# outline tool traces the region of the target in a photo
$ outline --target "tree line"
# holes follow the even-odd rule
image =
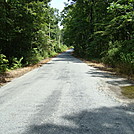
[[[60,30],[58,24],[59,19],[58,10],[51,8],[49,2],[52,0],[1,0],[0,3],[0,14],[1,12],[0,19],[0,72],[4,72],[8,69],[13,69],[31,64],[34,64],[43,59],[47,57],[55,55],[58,52],[60,52],[67,48],[63,45],[60,42],[61,31]]]
[[[117,68],[119,72],[124,73],[129,75],[133,75],[134,73],[134,0],[72,0],[71,4],[67,4],[62,13],[62,19],[63,17],[62,23],[64,27],[62,33],[63,31],[63,35],[64,43],[67,45],[73,45],[75,50],[75,54],[76,54],[81,57],[83,57],[89,59],[95,59],[100,61],[112,67]]]

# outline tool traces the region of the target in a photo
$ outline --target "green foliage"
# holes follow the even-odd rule
[[[59,48],[59,52],[62,52],[68,49],[69,48],[65,45],[61,44]]]
[[[68,49],[69,48],[65,45],[61,44],[56,44],[56,49],[55,49],[57,53],[60,53]]]
[[[0,55],[0,73],[3,72],[5,72],[7,70],[8,66],[8,61],[5,55],[1,54]]]
[[[59,17],[58,12],[57,10],[50,7],[49,4],[50,0],[16,0],[5,0],[7,1],[0,2],[0,13],[1,11],[0,20],[0,40],[1,44],[0,47],[1,53],[2,53],[7,57],[2,57],[9,60],[9,68],[15,69],[20,67],[23,65],[34,64],[43,59],[44,58],[51,56],[49,55],[54,55],[54,53],[58,52],[59,46],[54,44],[60,44],[61,31],[60,30],[58,26]],[[3,69],[7,67],[6,65],[0,65]]]
[[[121,91],[123,95],[131,99],[134,99],[134,86],[125,86],[120,88],[123,90]]]
[[[102,61],[106,64],[110,65],[110,66],[118,68],[118,71],[122,73],[124,73],[130,75],[134,74],[134,48],[133,46],[134,40],[129,40],[131,41],[117,41],[113,43],[115,44],[110,43],[112,42],[109,43],[110,45],[109,49],[105,57],[102,58]]]
[[[39,52],[38,52],[37,48],[33,48],[33,50],[31,50],[31,51],[27,56],[26,62],[27,61],[26,65],[31,64],[35,64],[39,62],[39,61],[43,59],[43,58]]]
[[[12,59],[12,65],[11,69],[15,69],[20,68],[22,67],[22,63],[23,57],[19,58],[21,59],[13,58]]]
[[[63,40],[65,45],[73,45],[75,50],[75,52],[78,56],[92,59],[99,58],[105,63],[113,67],[118,68],[120,72],[130,75],[134,74],[134,18],[134,4],[133,0],[109,0],[104,2],[104,0],[72,0],[75,2],[70,5],[67,4],[62,14],[63,18],[62,24],[64,25],[63,31],[63,35],[64,39]]]

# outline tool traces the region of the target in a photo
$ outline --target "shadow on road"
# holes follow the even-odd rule
[[[87,74],[91,74],[92,77],[106,78],[105,81],[106,79],[106,83],[116,86],[122,86],[126,84],[130,84],[133,85],[134,83],[134,82],[131,81],[124,78],[119,77],[116,75],[114,75],[110,73],[101,71],[97,69],[93,69],[92,71],[92,69],[88,72],[87,73]]]
[[[54,124],[48,124],[34,125],[30,126],[28,131],[24,134],[133,134],[134,130],[134,125],[133,127],[134,121],[134,120],[132,112],[134,112],[134,110],[132,107],[132,105],[127,106],[129,107],[116,107],[108,108],[104,107],[90,111],[83,111],[75,115],[66,116],[62,117],[65,121],[73,122],[73,125],[74,123],[76,127],[58,125]]]

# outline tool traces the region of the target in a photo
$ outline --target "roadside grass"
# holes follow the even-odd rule
[[[123,95],[130,99],[134,99],[134,86],[124,86],[126,87],[121,87],[122,91],[121,91]]]

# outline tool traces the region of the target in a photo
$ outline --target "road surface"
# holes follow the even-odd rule
[[[4,86],[0,88],[0,134],[134,134],[134,113],[133,104],[126,105],[122,102],[118,101],[112,94],[110,96],[104,89],[110,84],[114,86],[118,86],[118,79],[114,78],[113,80],[103,72],[99,71],[94,68],[89,66],[78,59],[70,55],[72,50],[68,50],[67,52],[63,53],[58,56],[54,58],[49,62],[41,67],[34,70],[26,74],[21,77],[15,79],[11,82]]]

